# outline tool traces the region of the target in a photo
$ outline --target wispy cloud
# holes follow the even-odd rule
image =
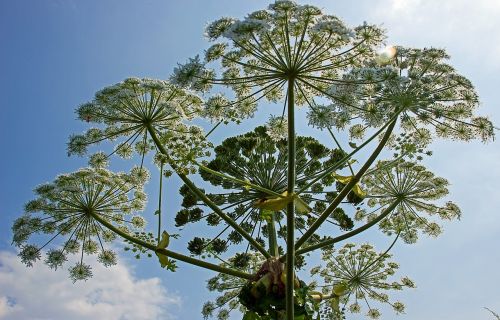
[[[0,251],[0,319],[49,319],[53,320],[64,319],[82,320],[87,319],[125,320],[173,319],[168,310],[180,306],[180,298],[176,295],[167,291],[163,286],[159,278],[137,279],[130,267],[123,262],[108,269],[87,259],[93,266],[94,277],[86,282],[73,284],[69,279],[65,270],[52,271],[42,263],[37,263],[31,268],[25,267],[13,253],[6,251]]]

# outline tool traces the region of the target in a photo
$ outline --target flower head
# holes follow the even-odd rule
[[[321,286],[323,294],[328,295],[332,295],[334,299],[339,298],[341,303],[352,313],[361,313],[363,303],[368,307],[367,314],[370,318],[377,319],[380,317],[380,311],[368,303],[368,299],[382,303],[391,305],[396,312],[400,313],[404,312],[404,305],[400,302],[391,302],[385,291],[394,290],[400,290],[404,287],[414,287],[406,285],[412,281],[406,278],[400,282],[388,279],[392,278],[400,266],[396,263],[389,261],[391,255],[386,252],[382,253],[377,253],[371,245],[365,244],[360,245],[348,244],[338,250],[327,250],[323,252],[322,259],[325,265],[316,267],[311,269],[311,275],[322,279],[325,284]]]
[[[368,196],[368,205],[384,207],[397,202],[397,205],[387,218],[380,223],[381,230],[389,234],[401,232],[403,239],[409,243],[414,243],[417,239],[417,230],[435,237],[441,233],[441,227],[427,218],[422,214],[436,215],[443,219],[452,220],[461,216],[460,208],[451,202],[446,202],[443,206],[433,203],[448,194],[448,181],[443,178],[437,177],[423,166],[410,162],[402,161],[394,165],[388,165],[384,162],[380,162],[378,168],[364,178],[364,182],[367,188]],[[365,216],[368,220],[373,219],[374,214]]]
[[[92,275],[91,267],[83,263],[84,254],[98,254],[98,261],[107,267],[116,264],[116,255],[113,251],[106,249],[103,245],[115,239],[114,234],[103,227],[97,218],[104,220],[119,227],[126,232],[143,227],[142,217],[136,216],[130,222],[125,216],[144,207],[145,198],[142,191],[142,184],[132,174],[120,173],[116,174],[104,169],[97,169],[85,168],[72,173],[59,176],[52,182],[41,185],[34,190],[38,197],[25,205],[26,214],[15,221],[12,227],[13,233],[13,243],[21,248],[19,255],[22,262],[29,266],[41,258],[42,250],[50,244],[56,243],[57,236],[66,237],[64,241],[57,243],[61,248],[48,250],[44,261],[52,269],[60,268],[67,260],[67,255],[80,253],[80,260],[74,267],[70,268],[70,276],[73,281],[86,279]],[[27,243],[30,237],[36,234],[46,234],[51,238],[40,246]]]
[[[376,27],[365,24],[354,29],[350,29],[337,17],[324,14],[319,8],[308,5],[301,6],[291,1],[276,1],[265,10],[261,10],[251,13],[245,18],[241,20],[226,17],[217,20],[207,26],[206,35],[210,41],[217,41],[205,53],[204,63],[197,57],[176,68],[171,80],[184,87],[209,89],[206,83],[228,85],[236,94],[235,102],[228,101],[224,104],[219,104],[219,108],[232,110],[236,104],[247,103],[254,106],[245,112],[239,111],[237,120],[252,116],[255,109],[255,102],[263,98],[276,103],[286,95],[285,85],[292,83],[295,89],[295,104],[304,105],[314,95],[331,96],[326,90],[332,86],[352,85],[353,81],[343,82],[342,75],[353,67],[373,58],[384,36],[383,31]],[[222,69],[221,76],[216,76],[215,72],[206,65],[216,61],[220,62]]]
[[[489,119],[473,114],[479,103],[478,97],[471,82],[459,73],[445,61],[450,58],[444,50],[432,48],[426,49],[415,49],[400,47],[395,47],[396,54],[386,66],[377,66],[377,62],[373,62],[372,66],[355,69],[345,77],[366,83],[366,85],[353,87],[342,87],[342,94],[349,103],[338,102],[353,118],[360,117],[366,125],[376,127],[396,114],[400,115],[402,128],[408,132],[414,132],[427,127],[434,128],[435,135],[466,141],[476,138],[486,141],[493,139],[494,135],[494,128]]]
[[[155,144],[149,139],[152,131],[156,133],[168,152],[167,156],[174,161],[179,161],[178,165],[188,166],[189,161],[194,157],[205,155],[205,148],[209,146],[200,128],[186,123],[199,115],[202,110],[202,99],[196,95],[173,85],[166,81],[150,79],[130,78],[97,92],[93,101],[82,105],[76,111],[79,119],[99,126],[89,129],[84,135],[72,135],[68,144],[68,154],[85,154],[89,145],[99,143],[105,140],[115,141],[122,138],[115,146],[115,153],[125,158],[130,158],[135,152],[142,157],[148,152],[155,149]],[[108,156],[98,153],[91,157],[90,164],[95,167],[102,167],[106,165]]]
[[[274,216],[279,227],[278,236],[285,237],[287,227],[280,222],[284,217],[282,209],[265,209],[264,203],[286,191],[287,185],[287,141],[283,139],[277,140],[273,129],[258,126],[254,131],[227,139],[215,148],[215,158],[206,164],[206,168],[248,183],[239,183],[209,172],[201,168],[200,173],[201,177],[213,185],[222,187],[225,191],[206,194],[209,198],[225,210],[232,210],[228,214],[245,230],[253,235],[261,243],[268,235],[268,221]],[[304,187],[325,168],[338,162],[345,155],[340,149],[330,150],[311,137],[296,137],[297,188]],[[310,212],[298,212],[296,219],[296,227],[300,230],[306,229],[326,207],[335,195],[337,190],[326,191],[325,188],[333,185],[335,179],[330,176],[314,184],[301,195],[301,199],[311,208]],[[180,227],[188,223],[198,222],[204,217],[209,226],[219,226],[221,222],[217,215],[210,213],[203,215],[202,204],[184,185],[180,191],[184,198],[182,204],[185,208],[178,212],[175,224]],[[227,241],[218,245],[215,239],[203,242],[199,237],[190,242],[190,249],[193,254],[201,254],[203,250],[215,250],[218,255],[227,250],[226,242],[238,244],[242,241],[241,235],[235,231],[227,232]],[[352,228],[352,221],[340,207],[327,219],[330,223],[347,229]],[[221,237],[225,234],[226,228],[217,237]]]

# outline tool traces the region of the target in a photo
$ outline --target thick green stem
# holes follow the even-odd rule
[[[144,241],[136,238],[124,232],[103,218],[99,215],[95,213],[91,213],[92,217],[101,224],[110,230],[124,238],[138,245],[162,255],[194,265],[218,272],[230,275],[244,279],[250,280],[254,279],[254,275],[249,274],[236,270],[224,267],[194,258],[166,249],[159,249],[154,245]]]
[[[304,254],[311,251],[328,246],[347,239],[356,235],[366,230],[375,225],[386,217],[400,204],[401,200],[397,200],[388,207],[376,218],[367,223],[366,224],[351,231],[334,238],[322,241],[316,244],[297,250],[296,254]]]
[[[212,201],[198,188],[194,184],[187,176],[180,171],[175,163],[169,159],[169,163],[172,168],[193,193],[210,208],[222,219],[234,229],[253,246],[261,253],[267,258],[271,257],[264,247],[259,243],[249,234],[236,222],[228,216]],[[167,156],[167,152],[159,139],[154,128],[148,125],[148,131],[152,138],[156,146],[161,153]]]
[[[383,149],[391,134],[394,128],[397,121],[393,120],[394,121],[390,124],[380,142],[371,155],[355,176],[345,186],[329,206],[323,212],[318,218],[296,243],[296,245],[298,248],[308,240],[314,233],[323,223],[351,191],[357,182],[358,183],[365,173],[367,171]]]
[[[295,220],[294,216],[295,210],[295,206],[294,201],[290,201],[287,206],[287,232],[286,243],[287,247],[286,272],[286,320],[294,320],[294,285],[295,245]],[[295,156],[296,150],[295,141],[294,96],[294,80],[292,77],[288,82],[288,95],[287,99],[288,107],[288,163],[287,186],[288,195],[294,194],[295,189],[296,169]]]

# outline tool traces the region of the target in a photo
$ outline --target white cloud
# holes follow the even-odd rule
[[[172,318],[168,312],[168,308],[179,306],[181,301],[179,297],[169,292],[163,287],[159,278],[137,279],[129,267],[122,262],[110,268],[105,268],[91,259],[85,260],[93,266],[94,277],[85,282],[72,283],[66,270],[53,271],[42,263],[36,263],[31,269],[24,266],[16,255],[7,251],[0,251],[0,319],[70,319],[74,320],[93,319],[120,320],[133,319],[133,320],[168,319]]]

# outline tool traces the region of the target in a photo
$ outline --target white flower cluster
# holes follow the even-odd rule
[[[205,138],[201,128],[188,124],[187,122],[200,115],[203,109],[203,101],[197,95],[175,86],[166,81],[150,79],[129,78],[122,82],[106,88],[96,93],[94,101],[84,104],[77,109],[78,118],[87,122],[98,124],[101,128],[91,128],[83,135],[72,135],[68,144],[68,153],[82,155],[86,153],[89,145],[97,144],[105,140],[113,141],[124,136],[124,140],[116,144],[113,152],[124,158],[131,158],[135,152],[142,157],[149,151],[157,149],[154,142],[148,138],[153,130],[161,138],[163,143],[168,146],[170,160],[181,163],[187,169],[193,168],[188,166],[188,162],[194,158],[206,155],[207,149],[210,145]],[[104,167],[107,163],[107,157],[101,152],[91,157],[90,164],[96,167]],[[186,150],[190,151],[188,155]]]
[[[284,97],[284,85],[293,78],[296,87],[295,94],[295,105],[307,105],[314,96],[324,95],[330,86],[344,86],[341,75],[351,68],[345,61],[352,61],[354,66],[372,58],[376,52],[376,48],[384,38],[382,30],[374,26],[364,25],[353,30],[349,28],[337,17],[323,14],[319,8],[308,5],[298,5],[292,1],[279,1],[269,5],[268,10],[261,10],[251,13],[243,21],[226,17],[215,21],[206,27],[206,36],[212,41],[221,40],[205,51],[205,63],[220,61],[222,68],[222,78],[214,77],[214,71],[205,66],[198,57],[189,60],[185,65],[181,65],[174,70],[173,81],[184,87],[199,87],[200,82],[225,85],[233,89],[236,95],[236,102],[229,104],[238,108],[251,109],[242,111],[226,110],[224,116],[213,112],[208,114],[211,119],[216,119],[236,121],[252,115],[256,108],[255,102],[263,98],[275,103]],[[212,109],[214,100],[206,104]]]
[[[417,242],[419,229],[430,236],[438,236],[441,232],[440,226],[421,214],[438,215],[442,219],[450,220],[460,218],[461,213],[459,208],[450,201],[441,206],[432,202],[448,195],[448,181],[435,175],[422,166],[411,162],[402,161],[394,165],[390,165],[386,162],[379,162],[379,169],[364,178],[362,182],[366,185],[368,196],[368,205],[373,207],[378,206],[383,208],[393,203],[397,202],[395,209],[379,225],[380,229],[387,234],[400,233],[404,241],[408,243]],[[377,217],[376,212],[368,215],[359,214],[357,218],[371,220]]]
[[[116,255],[113,251],[104,248],[104,244],[116,239],[116,234],[102,227],[99,221],[95,219],[94,214],[115,225],[128,234],[134,229],[139,230],[145,226],[145,221],[142,216],[131,214],[144,209],[146,196],[142,190],[142,186],[147,178],[144,174],[144,169],[136,168],[130,174],[122,173],[116,174],[104,169],[89,169],[85,168],[72,173],[59,176],[52,183],[48,183],[38,186],[35,190],[37,198],[27,203],[25,207],[26,213],[15,221],[12,228],[13,234],[13,243],[21,248],[19,255],[22,262],[29,266],[41,258],[42,249],[46,247],[59,236],[66,236],[66,240],[62,244],[60,249],[51,249],[47,251],[45,262],[51,269],[56,269],[62,266],[67,259],[68,254],[81,253],[81,260],[74,266],[69,269],[72,281],[85,280],[92,276],[91,267],[83,263],[83,253],[90,254],[98,254],[98,261],[107,267],[116,264]],[[30,237],[37,234],[46,234],[51,237],[44,245],[38,246],[26,243]],[[125,215],[132,216],[129,221],[125,219]]]
[[[288,129],[288,123],[286,118],[279,116],[271,116],[268,121],[266,125],[266,132],[270,138],[274,141],[278,141],[284,139],[286,139],[288,134],[287,127]]]
[[[474,111],[479,104],[477,94],[469,80],[457,73],[446,61],[449,57],[444,50],[431,48],[422,50],[399,47],[395,47],[396,54],[386,66],[378,66],[375,60],[370,65],[355,69],[345,76],[345,80],[365,84],[355,86],[333,87],[336,93],[330,93],[330,97],[349,113],[349,119],[361,118],[368,127],[379,127],[397,113],[401,119],[401,127],[408,132],[414,132],[430,126],[434,128],[435,135],[439,137],[448,137],[461,140],[469,140],[476,138],[486,141],[493,139],[494,135],[492,123],[486,118],[474,115]]]
[[[400,282],[388,279],[394,276],[400,265],[387,260],[392,256],[386,252],[382,253],[377,253],[370,244],[363,244],[358,246],[348,243],[338,250],[327,250],[322,253],[322,260],[327,264],[312,268],[310,272],[312,277],[318,277],[322,279],[315,284],[324,283],[320,286],[324,295],[329,295],[335,287],[340,285],[345,288],[344,292],[339,297],[341,305],[346,306],[351,313],[361,313],[363,303],[368,309],[366,315],[372,319],[378,319],[381,315],[379,310],[368,303],[368,299],[391,305],[394,310],[398,313],[404,313],[405,305],[400,302],[391,302],[388,295],[383,291],[396,290],[401,290],[405,287],[413,288],[415,286],[411,280],[407,278],[402,278]]]

